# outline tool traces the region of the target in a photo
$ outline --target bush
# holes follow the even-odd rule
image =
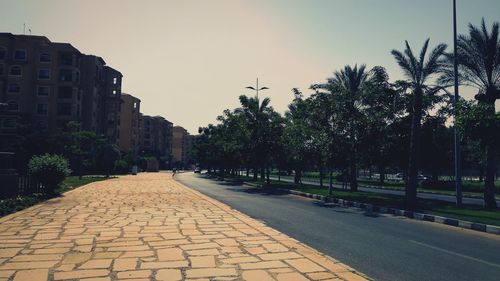
[[[129,164],[124,160],[117,160],[114,165],[115,173],[120,174],[127,174],[129,171]]]
[[[36,180],[43,184],[47,193],[54,193],[54,191],[64,180],[70,173],[69,165],[67,160],[62,157],[57,155],[45,154],[46,155],[33,156],[30,160],[28,166],[28,173]]]

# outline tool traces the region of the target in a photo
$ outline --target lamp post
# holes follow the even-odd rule
[[[462,176],[460,139],[458,130],[456,124],[457,117],[458,111],[457,107],[459,99],[458,73],[457,50],[457,33],[456,10],[456,0],[453,0],[453,25],[454,47],[454,135],[455,169],[455,177],[456,199],[456,204],[459,208],[462,204]]]
[[[259,82],[257,77],[256,82],[256,86],[255,88],[251,86],[245,87],[248,89],[250,89],[256,91],[256,96],[258,102],[259,100],[259,96],[258,94],[260,90],[265,90],[270,88],[266,87],[263,87],[259,88]]]

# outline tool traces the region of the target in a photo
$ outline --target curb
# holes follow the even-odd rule
[[[292,194],[313,199],[320,200],[323,206],[328,206],[327,203],[336,203],[344,206],[360,208],[373,212],[387,214],[391,214],[397,216],[402,216],[413,219],[442,224],[483,232],[500,235],[500,227],[496,226],[479,223],[477,223],[450,218],[411,211],[400,209],[378,206],[371,204],[352,201],[336,198],[330,198],[326,196],[298,191],[279,188],[275,188],[281,191],[285,191]],[[245,182],[248,185],[258,187],[262,187],[262,185]]]

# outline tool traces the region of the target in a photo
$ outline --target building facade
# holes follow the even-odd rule
[[[141,118],[140,113],[140,106],[141,100],[131,95],[122,92],[121,97],[121,106],[119,118],[119,149],[124,153],[132,153],[135,159],[139,154],[140,144],[140,122]]]
[[[187,131],[187,130],[180,126],[174,126],[173,129],[173,139],[172,150],[173,162],[176,167],[181,168],[189,168],[188,166],[192,164],[190,158],[190,151],[194,141],[193,137]]]
[[[160,116],[155,116],[141,115],[140,144],[141,145],[140,152],[142,156],[153,156],[157,158],[160,164],[161,169],[169,168],[172,163],[172,131],[173,123]]]
[[[64,43],[54,43],[45,37],[38,36],[15,35],[8,33],[0,33],[0,101],[3,105],[0,114],[0,135],[3,141],[8,141],[9,137],[14,137],[21,127],[28,130],[54,131],[59,128],[65,127],[70,121],[81,122],[81,110],[82,92],[80,88],[80,72],[79,65],[82,54],[70,44]]]
[[[8,143],[19,134],[20,130],[53,132],[66,129],[69,122],[81,123],[82,129],[91,130],[100,135],[104,135],[114,143],[118,142],[119,132],[118,127],[122,76],[120,72],[107,66],[102,58],[83,54],[70,44],[52,42],[44,36],[16,35],[9,33],[0,33],[0,148],[8,149]]]

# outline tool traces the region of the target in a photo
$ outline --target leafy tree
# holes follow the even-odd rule
[[[58,155],[45,154],[43,155],[35,156],[31,158],[28,164],[28,173],[41,183],[42,183],[47,193],[54,193],[54,191],[63,181],[70,173],[68,161],[64,158]]]
[[[408,41],[405,41],[406,45],[404,52],[396,50],[392,50],[391,54],[393,55],[396,61],[403,71],[407,79],[405,82],[405,87],[411,91],[413,99],[411,130],[408,172],[408,179],[406,185],[406,203],[408,208],[415,208],[417,203],[417,191],[418,159],[420,148],[420,134],[423,111],[423,99],[427,96],[433,96],[442,88],[429,85],[428,83],[432,76],[442,71],[444,62],[444,53],[447,46],[444,44],[440,44],[432,50],[426,60],[427,48],[428,50],[429,39],[427,39],[424,44],[417,59],[413,53]]]

